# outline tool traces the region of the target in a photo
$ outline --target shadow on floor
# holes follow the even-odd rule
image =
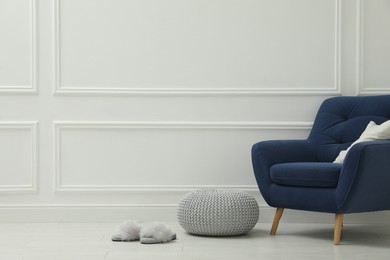
[[[386,225],[382,226],[372,225],[345,225],[343,229],[340,245],[362,245],[381,248],[389,248],[390,230],[390,226]],[[317,228],[313,224],[311,229],[306,228],[303,232],[297,229],[291,229],[284,231],[281,230],[284,228],[280,227],[279,236],[296,236],[302,238],[304,237],[307,238],[330,241],[328,242],[333,243],[333,226],[330,224],[328,229],[323,227]]]

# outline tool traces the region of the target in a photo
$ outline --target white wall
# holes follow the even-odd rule
[[[160,219],[174,220],[177,202],[187,192],[200,187],[217,186],[244,190],[256,196],[262,211],[260,221],[269,221],[273,212],[260,197],[251,168],[250,149],[252,144],[260,140],[306,138],[319,105],[328,96],[389,93],[390,37],[390,0],[146,0],[0,0],[0,183],[0,221],[120,221],[124,218],[152,219],[152,214],[157,213]],[[312,214],[287,213],[287,221],[328,221],[328,216]],[[370,219],[364,214],[350,219],[361,223]]]

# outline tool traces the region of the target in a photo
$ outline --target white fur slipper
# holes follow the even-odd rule
[[[117,241],[115,242],[122,241],[136,241],[140,239],[140,234],[141,226],[137,222],[132,220],[128,220],[128,221],[123,222],[112,236],[112,241]]]
[[[140,242],[143,244],[150,244],[163,243],[171,241],[176,239],[176,234],[172,232],[172,231],[166,224],[159,222],[155,222],[150,224],[146,225],[141,228],[140,237]]]

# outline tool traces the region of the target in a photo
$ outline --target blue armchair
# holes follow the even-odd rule
[[[284,208],[308,211],[335,213],[334,244],[339,244],[342,230],[344,214],[384,210],[390,209],[390,141],[375,141],[358,143],[351,148],[347,155],[343,164],[332,163],[341,150],[347,149],[363,132],[370,121],[380,124],[390,119],[390,94],[381,96],[353,97],[340,97],[330,98],[324,101],[318,111],[309,137],[305,140],[285,140],[265,141],[252,145],[252,160],[255,177],[261,193],[267,203],[271,206],[277,208],[271,230],[271,235],[275,235]]]

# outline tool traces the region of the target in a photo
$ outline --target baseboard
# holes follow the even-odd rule
[[[105,206],[77,205],[56,206],[48,205],[40,205],[38,206],[0,206],[0,222],[4,223],[9,222],[32,223],[39,222],[121,222],[126,219],[135,219],[141,221],[154,221],[177,222],[176,212],[178,208],[174,205],[103,205]],[[327,223],[332,224],[334,221],[334,214],[291,210],[286,209],[280,223]],[[346,224],[370,224],[387,223],[390,216],[390,211],[380,211],[382,212],[358,213],[345,215],[344,219]],[[259,223],[271,223],[276,209],[266,206],[260,206],[260,214]]]

